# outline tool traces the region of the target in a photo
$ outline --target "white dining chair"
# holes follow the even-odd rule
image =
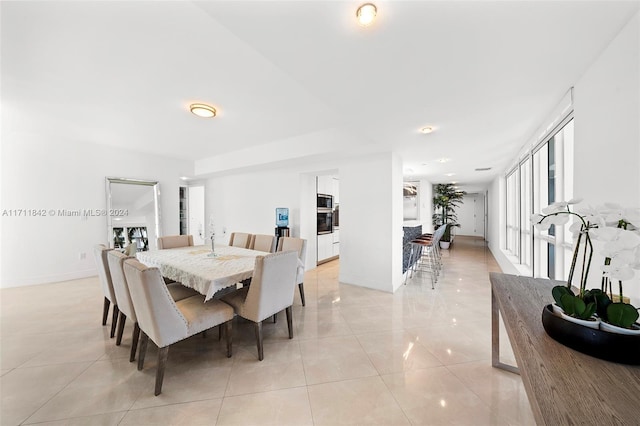
[[[132,337],[132,344],[130,356],[130,362],[135,361],[135,354],[139,339],[139,326],[136,314],[130,294],[128,284],[124,275],[123,265],[125,260],[135,258],[126,255],[116,250],[108,251],[108,264],[116,297],[119,302],[119,311],[118,326],[116,338],[116,345],[120,346],[126,321],[128,319],[134,322],[134,327]],[[175,283],[166,285],[169,292],[174,300],[177,301],[190,297],[199,295],[199,293],[178,283]]]
[[[235,313],[230,306],[218,300],[214,299],[204,303],[202,296],[194,296],[175,302],[163,281],[159,269],[154,267],[148,267],[134,259],[129,259],[124,261],[124,274],[129,287],[131,298],[142,334],[138,359],[138,369],[142,370],[149,338],[158,346],[158,360],[154,393],[157,397],[161,393],[165,369],[167,362],[170,345],[219,325],[223,325],[226,336],[227,357],[232,357],[232,321]]]
[[[251,240],[252,234],[235,232],[231,234],[229,242],[229,246],[239,247],[244,248],[249,248]]]
[[[173,235],[171,236],[165,236],[157,238],[157,244],[159,250],[192,246],[194,246],[193,235]]]
[[[250,244],[249,248],[253,250],[261,251],[271,253],[275,252],[275,236],[267,235],[256,234],[252,235]]]
[[[300,293],[302,306],[306,306],[304,290],[304,282],[305,264],[307,244],[307,240],[305,239],[290,237],[281,237],[278,242],[277,252],[294,250],[298,253],[299,259],[296,281]]]
[[[249,287],[245,287],[222,297],[221,300],[232,306],[236,314],[254,323],[257,343],[258,357],[261,362],[264,358],[263,344],[262,321],[281,311],[286,310],[289,338],[293,338],[292,316],[292,308],[298,261],[297,251],[288,251],[256,257],[253,276]]]
[[[112,281],[112,279],[108,265],[107,254],[111,249],[102,244],[94,245],[94,253],[98,274],[99,280],[102,286],[104,297],[102,325],[106,325],[110,305],[113,304],[112,322],[110,334],[111,339],[115,336],[116,327],[119,311],[117,300]]]

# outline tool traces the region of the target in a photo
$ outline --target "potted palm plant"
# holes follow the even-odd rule
[[[455,210],[459,207],[466,192],[462,191],[456,189],[453,184],[436,184],[434,187],[434,195],[433,199],[434,213],[432,217],[434,228],[435,230],[441,226],[446,226],[445,231],[440,241],[441,248],[448,249],[452,241],[452,228],[461,226],[457,222],[457,218]]]

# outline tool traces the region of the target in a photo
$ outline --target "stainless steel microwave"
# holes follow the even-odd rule
[[[333,209],[333,197],[332,195],[322,194],[317,194],[317,208],[320,209]]]

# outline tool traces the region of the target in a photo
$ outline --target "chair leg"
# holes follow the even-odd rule
[[[263,352],[263,339],[262,326],[262,322],[258,322],[256,323],[255,324],[255,332],[257,344],[258,353],[258,357],[260,361],[262,361],[264,357]]]
[[[227,356],[229,359],[232,355],[232,320],[230,320],[221,325],[220,327],[221,331],[223,326],[224,326],[224,333],[226,334]]]
[[[158,355],[158,364],[157,368],[155,386],[155,390],[154,395],[156,396],[160,394],[161,392],[166,364],[167,362],[169,350],[169,346],[165,346],[167,347],[159,348]]]
[[[148,337],[146,333],[142,332],[140,338],[140,347],[138,357],[138,370],[142,370],[143,369],[144,361],[146,354],[148,341]]]
[[[104,299],[103,310],[102,326],[106,325],[107,321],[108,313],[110,305],[110,303],[111,303],[109,299],[105,297]]]
[[[118,323],[118,327],[116,339],[116,346],[120,346],[121,344],[124,329],[126,320],[126,315],[120,311],[119,316]]]
[[[110,335],[110,338],[113,338],[115,335],[117,323],[117,321],[119,313],[119,309],[117,305],[118,304],[114,304],[113,311],[112,319],[112,323]]]
[[[132,336],[132,345],[131,350],[130,357],[129,361],[132,362],[134,361],[138,343],[140,331],[139,325],[136,321],[134,324],[134,328]]]
[[[289,339],[292,339],[293,337],[292,317],[292,306],[290,306],[285,309],[286,313],[288,329],[289,333]]]
[[[303,282],[299,283],[298,285],[301,298],[302,306],[305,306],[305,300],[304,291]]]

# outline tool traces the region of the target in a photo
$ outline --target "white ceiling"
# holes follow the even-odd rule
[[[470,188],[487,182],[503,171],[544,118],[639,8],[639,1],[378,1],[378,19],[367,29],[355,24],[357,1],[266,1],[150,2],[1,2],[2,34],[2,104],[12,130],[64,135],[71,139],[124,147],[185,159],[200,160],[267,145],[317,143],[319,135],[329,135],[322,157],[395,150],[403,157],[406,177],[426,177],[435,183],[456,180]],[[199,119],[186,110],[194,100],[216,105],[220,114],[213,120]],[[424,136],[417,131],[428,124],[437,127],[436,132]],[[490,172],[475,172],[477,167],[493,167]],[[435,161],[443,156],[452,160],[444,165]]]

